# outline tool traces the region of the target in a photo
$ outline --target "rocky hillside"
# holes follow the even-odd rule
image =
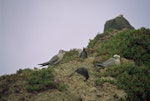
[[[150,75],[150,68],[149,70],[150,62],[150,30],[148,29],[143,28],[136,30],[132,29],[112,30],[107,31],[101,34],[97,34],[94,39],[90,40],[90,41],[86,49],[88,53],[88,58],[83,60],[78,57],[78,52],[74,49],[67,51],[62,61],[57,65],[49,66],[43,69],[37,68],[33,70],[28,68],[24,70],[20,69],[14,74],[8,75],[4,75],[0,77],[0,101],[150,101],[150,79],[149,81]],[[94,66],[95,63],[104,61],[109,58],[115,54],[119,54],[121,57],[121,65],[117,66],[113,66],[109,68],[98,68]],[[83,67],[87,69],[89,74],[89,79],[85,82],[85,77],[75,72],[75,70],[80,67]]]

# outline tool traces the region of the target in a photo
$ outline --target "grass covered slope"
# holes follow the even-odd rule
[[[150,39],[150,30],[148,29],[142,28],[137,30],[126,29],[119,31],[113,30],[115,31],[108,31],[103,34],[98,34],[94,39],[89,42],[88,48],[93,48],[96,53],[96,57],[102,56],[100,57],[104,58],[101,60],[103,60],[112,56],[115,54],[118,54],[125,58],[131,60],[129,59],[134,60],[135,64],[131,64],[127,62],[127,64],[120,64],[122,65],[116,67],[110,68],[105,72],[105,76],[109,76],[113,77],[117,79],[117,81],[116,85],[120,88],[125,90],[127,94],[125,101],[149,101],[150,99],[149,94],[150,96],[150,67]],[[96,76],[100,78],[101,78],[103,74],[99,75],[101,76]],[[123,100],[124,101],[123,98],[121,101]]]
[[[150,70],[149,68],[145,66],[141,66],[141,67],[131,64],[123,64],[120,66],[111,68],[110,67],[106,73],[107,76],[110,76],[116,78],[118,81],[116,85],[119,87],[117,88],[124,89],[127,94],[126,99],[125,101],[149,101],[150,99],[150,85],[149,87],[150,83]]]
[[[88,47],[91,48],[95,48],[93,49],[97,52],[97,56],[103,55],[107,55],[109,57],[115,54],[118,54],[122,56],[120,57],[125,57],[125,58],[134,60],[137,65],[145,65],[149,66],[150,64],[150,40],[149,42],[150,36],[150,30],[148,29],[142,28],[137,30],[125,29],[121,31],[117,31],[114,35],[113,33],[115,33],[112,31],[105,33],[102,35],[98,35],[90,42]],[[105,40],[103,40],[102,39],[105,37],[106,37]],[[101,42],[98,40],[102,40]],[[109,34],[111,35],[106,35]],[[93,43],[94,41],[94,45]],[[96,48],[95,46],[96,44]],[[109,36],[111,37],[108,37]]]

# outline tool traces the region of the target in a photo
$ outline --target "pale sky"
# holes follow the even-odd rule
[[[112,19],[121,14],[123,14],[125,18],[129,21],[132,26],[137,29],[143,27],[150,28],[150,12],[149,14],[150,6],[150,0],[0,0],[0,75],[14,73],[20,68],[33,68],[38,66],[37,64],[47,61],[61,49],[65,50],[69,50],[75,48],[79,48],[86,47],[90,39],[94,38],[98,32],[102,33],[104,28],[105,21]]]

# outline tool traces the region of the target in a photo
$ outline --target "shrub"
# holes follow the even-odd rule
[[[63,90],[64,86],[61,85],[63,85],[62,82],[60,86],[60,82],[55,82],[54,77],[52,74],[52,71],[48,69],[43,69],[39,71],[32,71],[32,72],[28,78],[28,86],[27,84],[26,89],[28,92],[32,92],[36,91],[38,92],[43,91],[49,89],[58,89]]]
[[[106,54],[107,52],[108,57],[115,55],[113,54],[118,54],[128,59],[133,59],[137,65],[145,65],[149,66],[150,64],[150,40],[149,42],[150,36],[150,30],[148,29],[142,28],[138,30],[131,30],[127,29],[119,32],[113,37],[109,40],[106,40],[101,46],[98,50],[98,56],[104,54]]]
[[[124,64],[122,65],[117,67],[111,68],[109,68],[107,72],[108,74],[109,75],[114,77],[118,79],[118,83],[117,84],[118,88],[124,89],[128,95],[126,99],[128,101],[150,101],[150,85],[149,87],[150,83],[150,72],[149,68],[144,66],[140,67],[136,66],[137,65]]]
[[[128,38],[131,37],[129,41],[126,45],[126,47],[122,47],[121,53],[122,51],[123,56],[129,59],[133,59],[137,65],[148,65],[149,67],[150,63],[150,40],[149,42],[150,36],[150,30],[142,28],[138,30],[135,30],[131,33],[126,34],[128,35]],[[122,41],[121,44],[123,43]]]

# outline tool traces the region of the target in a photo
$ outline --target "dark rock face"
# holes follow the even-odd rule
[[[112,29],[121,30],[125,28],[133,29],[135,28],[131,25],[130,24],[123,16],[124,15],[120,15],[115,18],[107,21],[106,22],[104,28],[104,32],[106,32],[108,30]]]

